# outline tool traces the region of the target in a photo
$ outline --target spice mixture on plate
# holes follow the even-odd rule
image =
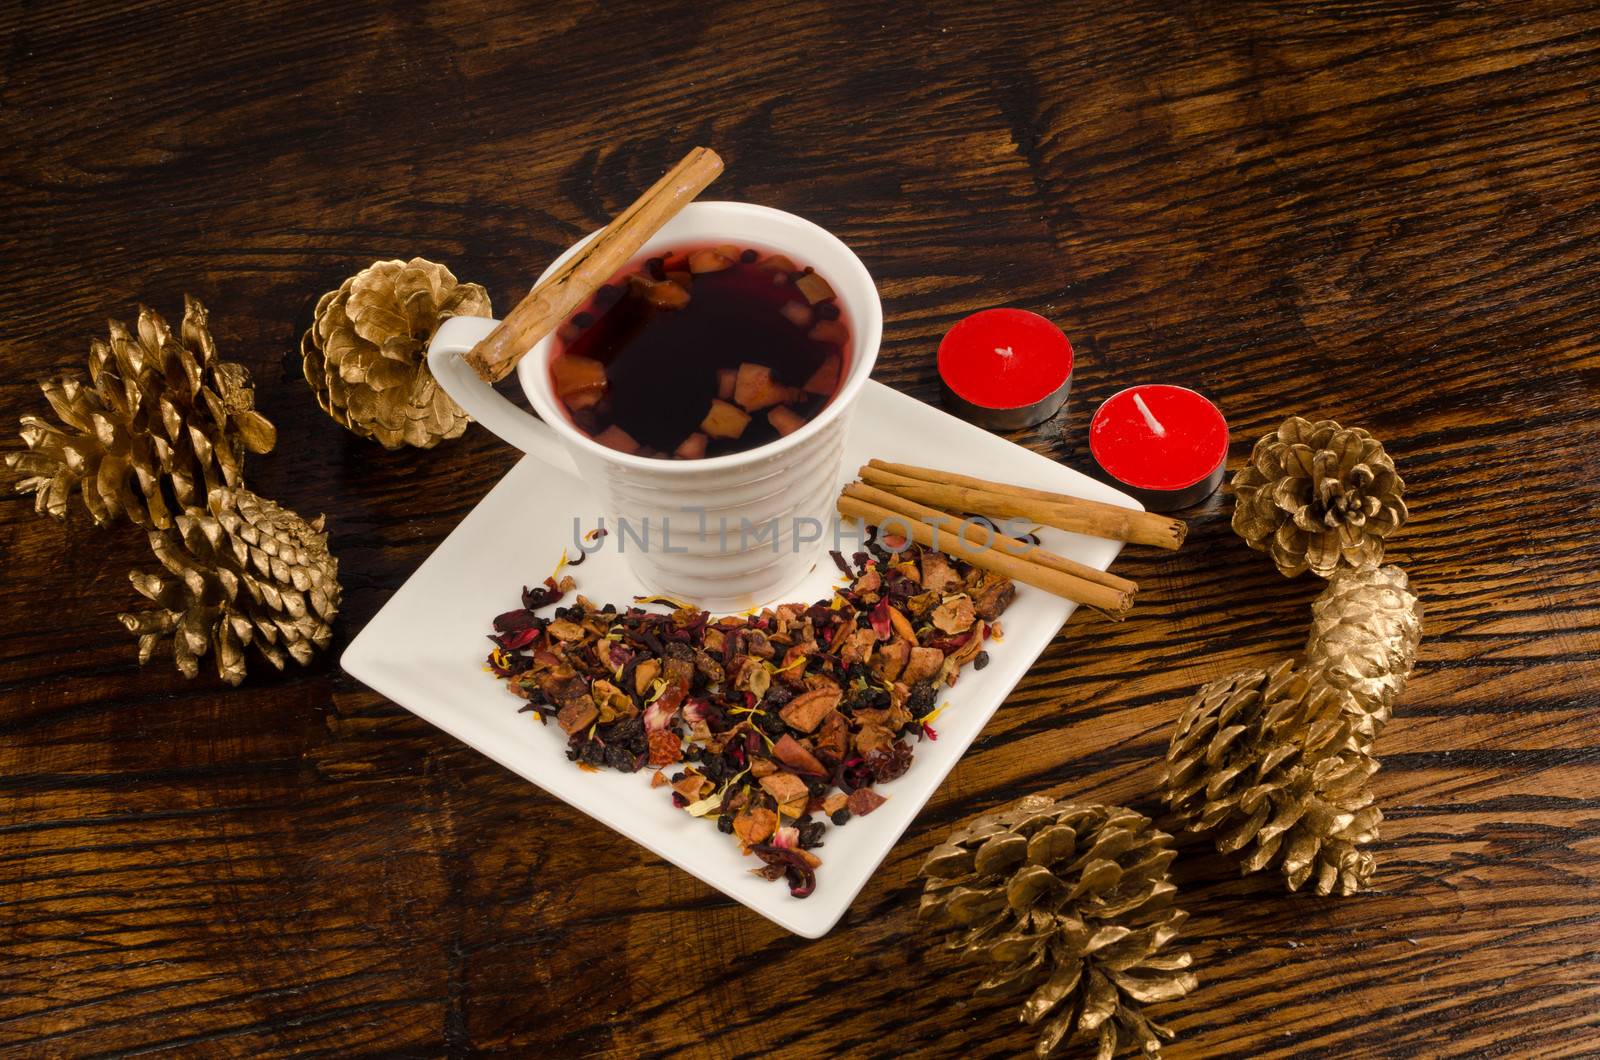
[[[848,580],[828,602],[782,605],[756,613],[714,619],[705,611],[679,605],[669,613],[596,605],[581,596],[543,616],[536,612],[562,602],[576,587],[571,576],[522,591],[522,607],[495,617],[489,666],[543,723],[553,718],[568,738],[567,756],[582,768],[634,772],[654,766],[652,786],[669,787],[675,804],[693,816],[709,818],[764,864],[754,872],[774,881],[783,876],[797,899],[812,894],[826,827],[876,810],[886,798],[873,789],[904,774],[914,758],[913,740],[934,739],[940,688],[954,685],[965,665],[986,666],[985,642],[999,632],[998,619],[1015,595],[1013,581],[912,543],[896,554],[874,540],[848,562],[837,552],[832,555]],[[675,603],[648,597],[636,604]]]

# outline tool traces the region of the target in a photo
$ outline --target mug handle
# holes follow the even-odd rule
[[[555,468],[576,473],[576,466],[556,432],[544,422],[515,405],[480,377],[461,357],[501,322],[487,317],[455,316],[443,322],[430,340],[427,365],[435,380],[471,417],[505,442]]]

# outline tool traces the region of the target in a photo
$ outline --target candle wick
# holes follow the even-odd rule
[[[1167,432],[1164,426],[1156,417],[1139,394],[1134,394],[1133,400],[1143,416],[1150,430],[1158,437],[1165,437]]]
[[[1005,358],[1009,358],[1015,354],[1011,346],[1004,347],[995,347],[994,352],[998,355]]]

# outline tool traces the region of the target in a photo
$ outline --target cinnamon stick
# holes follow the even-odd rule
[[[606,226],[590,243],[526,295],[485,338],[464,356],[464,360],[486,381],[495,382],[508,375],[524,354],[593,296],[596,290],[614,276],[666,222],[679,212],[723,171],[722,159],[709,148],[697,147]]]
[[[873,504],[897,514],[917,519],[939,529],[941,543],[958,531],[965,540],[981,547],[994,548],[1078,578],[1113,589],[1130,596],[1137,593],[1137,584],[1130,580],[1053,553],[1039,546],[995,532],[989,533],[983,528],[958,517],[861,483],[850,483],[843,489],[845,495]]]
[[[970,564],[1036,587],[1058,596],[1094,607],[1117,618],[1131,607],[1131,595],[1043,565],[998,550],[979,548],[947,532],[939,537],[939,549]],[[842,516],[861,519],[868,524],[894,529],[903,526],[911,538],[925,547],[934,548],[935,532],[932,525],[845,493],[838,498],[837,507]]]
[[[969,512],[993,518],[1023,518],[1062,530],[1174,550],[1181,545],[1188,531],[1185,522],[1170,517],[1071,496],[993,482],[937,470],[873,460],[858,473],[863,481],[910,500],[955,512]]]

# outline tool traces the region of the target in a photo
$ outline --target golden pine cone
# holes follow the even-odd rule
[[[114,320],[109,322],[109,342],[92,340],[88,362],[89,382],[74,374],[40,384],[61,426],[36,416],[22,416],[21,436],[28,449],[6,454],[6,465],[26,476],[17,483],[17,492],[34,492],[39,513],[64,518],[74,491],[96,523],[106,525],[122,517],[150,530],[171,528],[176,510],[203,504],[211,489],[240,484],[245,452],[265,453],[275,446],[276,430],[255,408],[249,372],[241,365],[220,360],[207,325],[207,311],[199,301],[185,295],[185,311],[178,337],[158,314],[141,306],[135,332]]]
[[[1409,589],[1406,573],[1391,564],[1381,568],[1337,571],[1312,606],[1313,618],[1306,650],[1306,666],[1322,670],[1330,683],[1349,692],[1357,710],[1355,735],[1362,746],[1369,748],[1387,722],[1413,668],[1422,631],[1420,599]]]
[[[281,671],[290,658],[303,665],[331,641],[331,627],[341,599],[336,558],[329,553],[321,517],[309,524],[295,513],[244,490],[213,489],[206,508],[190,508],[177,516],[175,530],[150,533],[150,545],[166,572],[130,572],[136,591],[156,604],[158,609],[118,615],[129,631],[139,636],[139,662],[146,663],[165,640],[171,639],[176,666],[188,677],[197,676],[200,657],[212,652],[219,675],[230,684],[239,685],[246,673],[244,649],[249,645]]]
[[[1269,553],[1284,576],[1294,577],[1306,569],[1327,578],[1342,564],[1358,568],[1378,565],[1382,560],[1385,536],[1405,523],[1408,513],[1403,499],[1404,483],[1382,444],[1362,428],[1345,429],[1332,419],[1313,423],[1295,415],[1256,443],[1249,464],[1236,474],[1232,483],[1237,499],[1231,525],[1252,548]]]
[[[427,343],[442,321],[454,316],[491,316],[491,305],[485,289],[478,284],[460,284],[448,268],[420,258],[376,262],[319,299],[313,323],[301,341],[304,374],[324,412],[349,429],[395,450],[405,444],[427,449],[462,434],[470,419],[436,382],[426,364]]]
[[[1381,815],[1367,781],[1379,765],[1354,742],[1348,695],[1328,683],[1319,672],[1296,670],[1292,660],[1285,660],[1271,671],[1248,670],[1203,686],[1177,719],[1167,755],[1164,798],[1182,827],[1194,833],[1214,833],[1217,849],[1226,854],[1242,854],[1243,874],[1278,865],[1291,892],[1312,878],[1317,894],[1351,894],[1368,881],[1376,865],[1370,853],[1360,848],[1376,839]]]
[[[994,964],[996,970],[976,988],[979,995],[1031,988],[1020,1019],[1031,1026],[1050,1016],[1035,1047],[1038,1057],[1048,1056],[1064,1041],[1097,1041],[1099,1058],[1111,1058],[1124,1035],[1152,1056],[1173,1033],[1144,1016],[1139,1006],[1181,998],[1196,986],[1187,951],[1162,954],[1187,915],[1171,904],[1176,891],[1167,871],[1175,855],[1168,835],[1154,828],[1147,817],[1125,808],[1075,804],[1032,795],[999,812],[982,816],[932,851],[920,871],[927,879],[920,915],[955,928],[945,945],[970,960]]]

